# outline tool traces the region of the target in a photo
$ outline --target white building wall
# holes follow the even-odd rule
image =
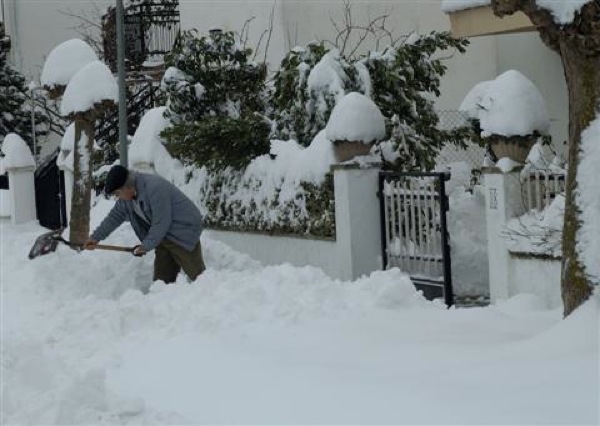
[[[539,87],[547,102],[551,118],[551,134],[558,145],[568,138],[568,107],[566,86],[559,56],[541,43],[537,33],[520,34],[472,38],[466,54],[457,54],[447,61],[448,71],[441,84],[441,96],[437,103],[438,109],[456,109],[469,90],[478,82],[491,79],[510,68],[520,70]],[[296,44],[305,44],[314,39],[334,40],[336,32],[331,23],[331,18],[341,23],[343,14],[343,0],[180,0],[182,29],[196,28],[202,33],[214,27],[240,32],[245,21],[254,17],[250,24],[248,46],[255,46],[263,32],[268,29],[272,8],[274,7],[273,29],[267,58],[272,70],[276,68],[284,54]],[[30,78],[38,80],[45,57],[59,43],[79,35],[73,27],[77,22],[63,14],[68,11],[97,20],[97,11],[114,4],[114,0],[4,0],[7,33],[13,38],[12,62]],[[417,1],[399,0],[351,0],[354,22],[364,23],[385,13],[390,14],[386,25],[399,35],[413,32],[426,33],[433,30],[450,30],[449,18],[441,12],[440,0]],[[366,43],[365,49],[374,48],[373,44]],[[262,47],[258,58],[263,59]]]
[[[110,5],[114,4],[115,0],[4,0],[7,33],[12,38],[11,59],[13,64],[30,79],[38,81],[46,57],[55,46],[62,42],[76,37],[80,37],[75,27],[79,22],[73,18],[65,15],[64,13],[73,13],[98,22],[99,14],[97,10],[104,10]]]

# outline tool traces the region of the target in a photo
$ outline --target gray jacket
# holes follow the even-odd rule
[[[203,228],[201,215],[194,203],[172,184],[160,176],[147,174],[135,174],[136,198],[148,221],[144,220],[139,214],[135,212],[134,201],[118,200],[107,216],[91,236],[93,240],[100,241],[106,238],[120,225],[128,220],[146,252],[155,249],[164,238],[174,242],[191,252],[198,242]]]

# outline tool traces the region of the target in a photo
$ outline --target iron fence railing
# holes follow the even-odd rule
[[[448,307],[454,303],[452,284],[450,250],[447,223],[447,214],[449,204],[445,189],[445,183],[449,178],[449,173],[402,173],[380,172],[379,189],[381,216],[382,252],[384,268],[397,267],[409,274],[417,288],[422,290],[427,298],[443,297]]]
[[[126,54],[126,61],[128,69],[139,69],[147,60],[160,59],[171,51],[180,32],[179,0],[145,0],[128,6],[125,10],[124,21],[126,44],[125,48]],[[108,12],[103,16],[102,25],[104,53],[104,58],[112,70],[116,70],[117,49],[116,38],[116,12],[114,8],[109,8]]]

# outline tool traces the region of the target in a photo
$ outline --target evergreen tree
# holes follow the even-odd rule
[[[0,143],[7,134],[13,132],[21,136],[27,142],[33,153],[33,141],[31,115],[31,103],[24,77],[8,63],[8,50],[9,44],[6,39],[3,26],[0,26],[0,66]],[[36,137],[44,136],[48,133],[47,124],[47,118],[37,110],[35,119],[36,123]],[[38,153],[41,148],[38,144]]]

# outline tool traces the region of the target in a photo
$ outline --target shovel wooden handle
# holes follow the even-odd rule
[[[127,252],[133,253],[135,247],[126,247],[120,246],[106,245],[98,244],[94,247],[97,249],[114,251]]]

